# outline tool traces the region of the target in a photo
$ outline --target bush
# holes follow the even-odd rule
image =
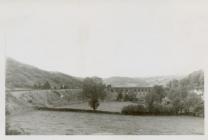
[[[174,107],[171,105],[163,105],[162,108],[162,112],[161,113],[165,115],[174,115],[175,113]]]
[[[131,115],[173,115],[175,114],[174,109],[172,105],[168,105],[154,104],[154,105],[152,109],[153,110],[149,110],[143,105],[130,105],[123,107],[121,112],[122,114]]]
[[[170,104],[171,105],[164,105],[157,103],[158,104],[154,104],[152,108],[153,109],[149,111],[150,114],[157,115],[174,115],[175,113],[174,107]]]
[[[147,112],[146,108],[142,105],[130,105],[123,107],[121,112],[122,114],[131,115],[140,115],[148,113]]]

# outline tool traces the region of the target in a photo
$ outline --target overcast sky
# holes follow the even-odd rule
[[[14,4],[7,4],[0,10],[1,20],[1,27],[4,27],[1,36],[1,45],[6,46],[6,55],[24,63],[30,64],[46,70],[63,72],[75,76],[98,76],[102,77],[117,76],[136,76],[138,77],[164,75],[187,74],[193,71],[204,68],[208,59],[208,2],[204,1],[176,1],[158,0],[156,3],[155,0],[145,0],[145,2],[139,1],[128,1],[99,2],[101,3],[91,1],[87,3],[86,1],[74,2],[76,1],[55,3],[44,2],[40,3],[21,2]]]

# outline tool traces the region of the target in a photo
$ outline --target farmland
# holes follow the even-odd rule
[[[104,111],[117,112],[121,112],[121,111],[123,107],[131,104],[135,104],[136,103],[128,102],[101,102],[100,105],[97,110]],[[74,104],[63,106],[61,107],[68,108],[66,107],[71,108],[78,109],[82,109],[86,110],[91,109],[88,104],[87,102],[83,102],[85,103],[78,104]]]
[[[7,121],[9,121],[12,129],[17,129],[15,130],[21,129],[25,130],[25,133],[29,134],[38,135],[42,134],[47,135],[51,135],[55,134],[58,135],[62,135],[91,134],[89,135],[97,134],[134,135],[152,135],[157,134],[164,135],[168,134],[172,135],[176,134],[177,135],[203,134],[204,128],[204,122],[203,118],[186,116],[134,116],[116,115],[102,114],[71,112],[65,112],[43,111],[32,111],[26,113],[13,116],[8,116]]]

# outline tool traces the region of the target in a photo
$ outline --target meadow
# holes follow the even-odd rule
[[[26,134],[39,135],[84,135],[82,134],[91,135],[107,134],[122,135],[194,135],[192,134],[200,135],[204,134],[204,119],[199,117],[185,116],[139,116],[121,115],[99,114],[90,113],[70,112],[41,111],[30,111],[32,112],[23,113],[18,115],[12,116],[8,116],[7,121],[9,120],[11,129],[15,130],[22,129]]]

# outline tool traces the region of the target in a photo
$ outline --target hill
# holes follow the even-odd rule
[[[164,85],[164,86],[169,82],[174,79],[177,79],[178,80],[182,78],[182,76],[158,76],[156,77],[146,77],[142,78],[144,77],[139,78],[123,77],[112,77],[104,79],[104,82],[107,84],[111,84],[113,86],[120,87],[118,86],[131,87],[136,86],[143,87],[147,87],[157,85]]]
[[[179,82],[182,84],[184,85],[182,86],[185,86],[190,89],[199,89],[197,88],[202,89],[204,88],[204,72],[201,70],[197,70],[199,71],[195,71],[190,74]]]
[[[174,88],[181,87],[189,89],[189,90],[198,89],[204,90],[204,72],[201,70],[197,70],[199,71],[195,71],[191,73],[182,79],[180,80],[174,80],[169,82],[168,85],[169,87]]]
[[[52,87],[57,87],[58,89],[61,85],[65,85],[69,88],[81,88],[82,84],[83,78],[75,77],[58,72],[53,72],[42,70],[36,67],[30,65],[24,64],[21,63],[11,58],[7,58],[6,65],[6,88],[9,89],[14,89],[21,88],[19,89],[31,88],[36,84],[40,83],[42,84],[48,81]],[[188,75],[187,77],[183,76],[168,76],[146,77],[137,78],[127,77],[112,77],[103,79],[104,83],[119,87],[119,86],[130,87],[138,86],[141,87],[147,87],[157,85],[161,85],[165,86],[171,81],[175,80],[180,81],[181,84],[191,87],[202,87],[202,86],[204,82],[204,75],[203,71],[199,70],[201,71],[196,71]]]
[[[119,86],[128,87],[139,86],[143,87],[148,86],[148,84],[145,80],[137,78],[136,80],[136,78],[124,77],[112,77],[104,79],[105,84],[109,84],[116,87],[121,87]]]
[[[30,65],[24,64],[23,64],[11,58],[7,58],[6,63],[6,87],[7,89],[11,89],[24,88],[22,89],[28,88],[32,88],[34,85],[35,84],[41,83],[42,84],[46,82],[47,81],[49,82],[51,86],[59,88],[61,85],[65,85],[69,88],[79,88],[82,86],[82,82],[78,79],[75,77],[71,76],[58,72],[51,72],[39,69],[39,68]]]

